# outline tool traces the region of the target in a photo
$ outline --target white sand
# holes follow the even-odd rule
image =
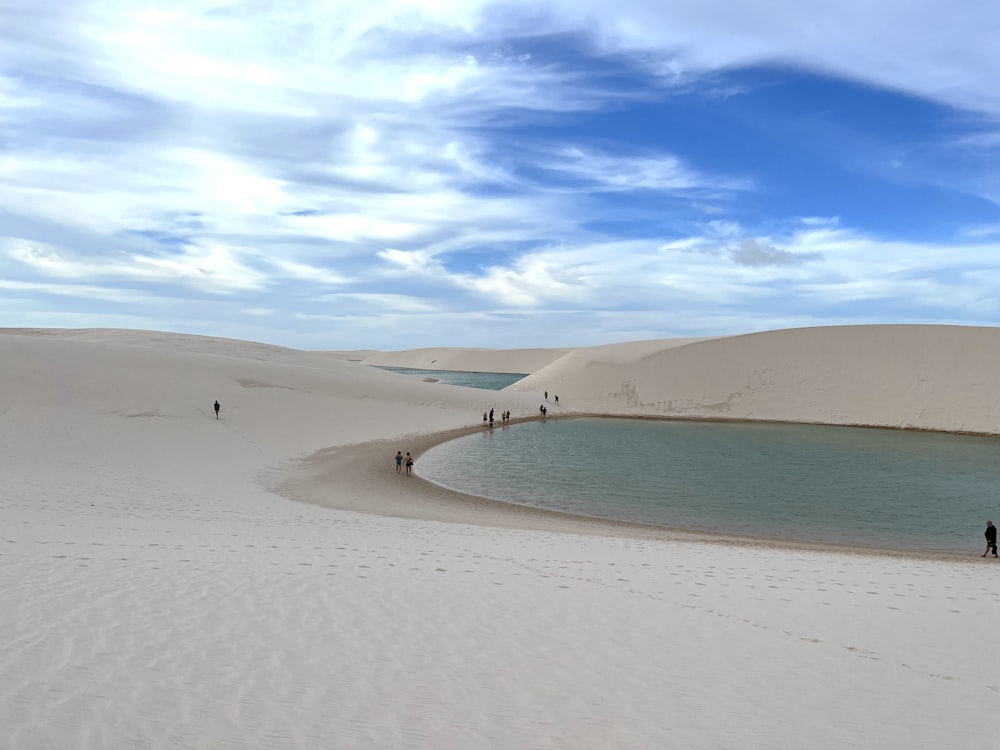
[[[709,748],[935,748],[995,745],[1000,690],[994,632],[1000,619],[999,562],[979,559],[981,530],[971,529],[968,561],[719,543],[464,501],[393,472],[394,450],[419,450],[431,433],[477,424],[485,407],[533,416],[545,387],[561,396],[562,410],[781,418],[997,431],[996,398],[988,395],[1000,352],[996,329],[873,327],[779,332],[677,345],[649,342],[568,352],[522,384],[523,392],[492,393],[423,382],[349,361],[353,357],[170,334],[99,331],[7,331],[0,340],[0,748]],[[342,506],[336,509],[290,500],[276,493]],[[222,401],[222,420],[212,415],[213,399]]]

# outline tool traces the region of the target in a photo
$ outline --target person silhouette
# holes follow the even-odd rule
[[[991,550],[994,557],[998,557],[997,538],[997,528],[993,524],[993,522],[988,520],[986,523],[985,537],[986,541],[986,549],[982,556],[986,557]]]
[[[217,419],[219,419],[220,408],[221,408],[220,404],[218,400],[215,400],[214,404],[214,408],[215,414]]]

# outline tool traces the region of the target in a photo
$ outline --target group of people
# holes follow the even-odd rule
[[[492,428],[494,424],[495,413],[493,407],[487,412],[483,412],[483,425]],[[500,414],[501,424],[507,424],[510,420],[510,410],[505,410]]]
[[[488,412],[484,411],[482,416],[483,426],[490,428],[494,427],[495,417],[495,411],[491,407]],[[506,424],[510,423],[511,413],[508,409],[500,413],[501,424]],[[542,418],[546,418],[548,409],[545,403],[542,403],[539,408],[539,413]],[[549,398],[549,393],[545,389],[544,394],[545,401],[547,402]],[[554,403],[559,404],[559,399],[558,395],[554,395]]]
[[[412,469],[414,461],[409,451],[404,456],[401,451],[397,451],[395,458],[396,473],[398,474],[402,473],[405,467],[405,473],[408,477],[412,475]]]

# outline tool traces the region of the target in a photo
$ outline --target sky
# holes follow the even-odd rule
[[[767,0],[753,4],[708,0],[536,0],[512,3],[469,0],[0,0],[0,327],[123,328],[189,332],[320,350],[403,349],[429,346],[566,347],[655,338],[724,335],[802,326],[884,323],[1000,325],[1000,13],[994,0]]]

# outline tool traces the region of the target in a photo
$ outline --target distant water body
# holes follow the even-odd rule
[[[1000,520],[1000,439],[890,430],[805,425],[613,419],[570,419],[526,423],[477,433],[436,446],[421,457],[417,471],[427,480],[470,494],[563,512],[727,534],[917,551],[982,552],[985,519]]]
[[[382,369],[398,373],[425,378],[430,378],[447,384],[471,387],[489,390],[500,390],[524,378],[527,374],[509,373],[475,372],[467,372],[394,367],[379,367]]]

